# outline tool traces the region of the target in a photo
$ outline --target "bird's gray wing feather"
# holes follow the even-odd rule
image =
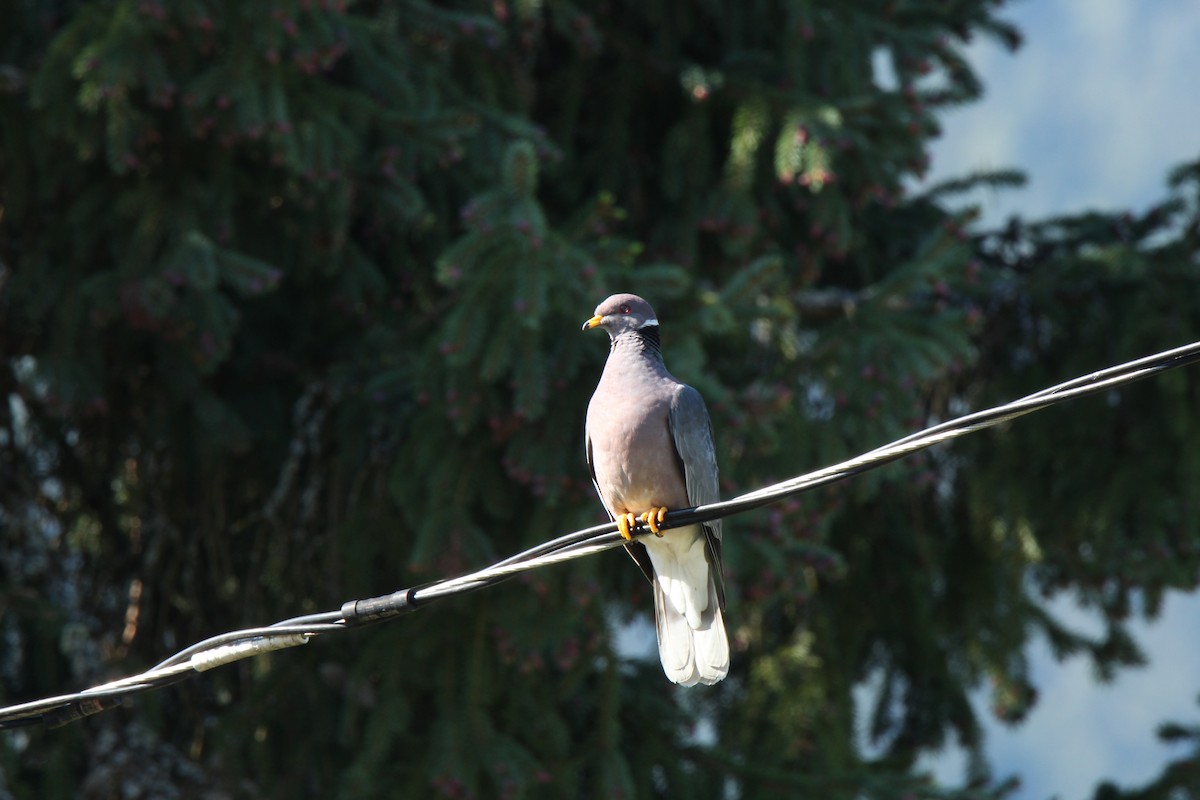
[[[685,479],[688,498],[692,507],[720,501],[718,471],[710,417],[702,397],[694,388],[681,384],[671,400],[668,424]],[[702,523],[712,559],[713,572],[721,607],[725,606],[722,564],[722,526],[720,519]]]

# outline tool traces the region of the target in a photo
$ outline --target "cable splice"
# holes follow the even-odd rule
[[[415,597],[416,589],[403,589],[390,594],[366,599],[348,601],[341,606],[341,618],[349,625],[360,625],[379,621],[403,614],[415,609],[416,605]]]

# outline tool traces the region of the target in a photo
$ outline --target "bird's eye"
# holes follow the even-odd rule
[[[624,314],[628,314],[632,311],[628,305],[622,305],[620,309],[620,313]]]

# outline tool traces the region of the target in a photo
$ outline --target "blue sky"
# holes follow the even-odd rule
[[[967,54],[986,84],[984,100],[947,114],[943,119],[944,135],[934,150],[930,181],[957,175],[972,169],[1016,166],[1028,170],[1032,182],[1024,190],[991,194],[985,201],[986,220],[999,220],[1013,213],[1034,217],[1089,208],[1141,208],[1164,196],[1166,174],[1173,165],[1200,155],[1200,4],[1193,0],[1026,0],[1010,3],[1001,14],[1022,29],[1026,43],[1015,55],[982,38],[970,46]]]
[[[1200,157],[1200,4],[1194,0],[1026,0],[1009,4],[1002,14],[1022,28],[1026,45],[1014,55],[986,40],[971,44],[968,54],[987,87],[984,101],[946,115],[928,180],[935,181],[983,168],[1017,167],[1027,171],[1031,182],[1024,189],[981,195],[984,224],[998,224],[1014,213],[1032,219],[1087,209],[1143,209],[1166,196],[1166,177],[1173,165]],[[1023,778],[1017,800],[1089,799],[1098,780],[1107,779],[1130,788],[1153,778],[1174,752],[1155,738],[1155,728],[1166,719],[1195,723],[1200,714],[1200,597],[1174,594],[1158,620],[1133,626],[1151,664],[1123,673],[1110,685],[1096,683],[1089,663],[1078,659],[1058,664],[1042,642],[1035,642],[1030,652],[1041,700],[1027,720],[1019,727],[1008,727],[989,717],[986,695],[978,696],[975,708],[986,722],[988,757],[1000,775],[1015,773]],[[950,751],[926,762],[939,777],[951,781],[962,777],[962,757]],[[1097,622],[1066,597],[1053,605],[1059,616],[1084,630],[1095,630]],[[1163,350],[1184,342],[1162,342]]]

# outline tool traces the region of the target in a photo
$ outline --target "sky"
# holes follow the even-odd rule
[[[1085,210],[1144,209],[1167,196],[1166,177],[1173,166],[1200,157],[1200,6],[1195,0],[1019,0],[1006,6],[1001,16],[1017,24],[1026,40],[1016,55],[985,39],[970,44],[967,55],[987,87],[984,100],[946,114],[928,179],[930,183],[979,169],[1017,167],[1028,172],[1031,182],[1022,189],[980,194],[984,225],[998,225],[1015,213],[1029,219]],[[1018,774],[1023,783],[1014,800],[1087,800],[1101,778],[1130,789],[1151,780],[1178,751],[1155,738],[1157,725],[1169,720],[1195,724],[1200,717],[1200,596],[1171,594],[1158,621],[1133,625],[1135,637],[1151,660],[1147,667],[1123,672],[1110,684],[1096,683],[1089,662],[1078,659],[1059,664],[1040,640],[1029,650],[1040,701],[1023,724],[1011,728],[990,717],[986,693],[976,697],[975,707],[986,728],[986,752],[998,776]],[[963,776],[963,758],[952,751],[927,759],[926,764],[940,779],[953,783]],[[1056,615],[1083,630],[1098,630],[1097,621],[1067,597],[1052,604]],[[1163,350],[1183,342],[1162,342]]]
[[[1178,163],[1200,156],[1200,108],[1196,88],[1200,67],[1200,4],[1193,0],[1017,0],[1006,5],[1000,15],[1018,25],[1026,39],[1015,55],[981,36],[968,48],[968,56],[986,86],[984,100],[950,112],[942,119],[944,134],[935,148],[929,180],[935,181],[980,168],[1019,167],[1028,171],[1031,181],[1025,189],[989,193],[984,202],[985,220],[1002,220],[1014,213],[1033,218],[1086,209],[1143,208],[1165,196],[1167,172]]]

